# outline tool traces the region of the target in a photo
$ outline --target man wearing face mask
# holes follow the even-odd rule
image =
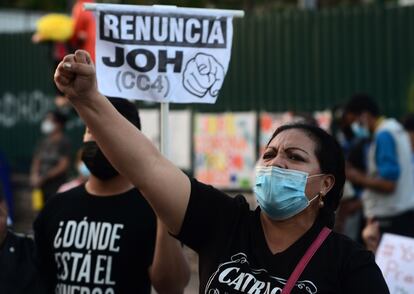
[[[122,294],[137,293],[150,293],[152,285],[160,293],[181,293],[189,279],[189,268],[181,250],[180,243],[169,235],[167,229],[156,217],[150,206],[141,194],[128,179],[119,174],[106,158],[95,141],[93,134],[86,128],[81,158],[91,174],[86,183],[57,195],[47,204],[34,223],[35,239],[38,251],[38,257],[40,268],[48,286],[49,293],[94,293]],[[135,106],[125,99],[111,98],[110,101],[119,112],[138,129],[140,129],[140,120]]]
[[[362,196],[364,215],[367,219],[373,219],[378,221],[381,233],[387,232],[407,236],[414,237],[414,195],[413,171],[411,164],[411,145],[409,137],[401,124],[394,119],[388,119],[381,116],[377,105],[372,98],[364,94],[353,95],[347,106],[347,111],[356,115],[358,123],[370,133],[372,140],[367,153],[367,172],[363,173],[349,165],[347,169],[347,177],[351,182],[364,188]]]
[[[350,165],[362,172],[366,172],[366,155],[370,140],[370,133],[356,121],[356,115],[348,112],[342,108],[341,110],[336,113],[340,128],[336,137],[340,143],[344,153],[346,163]],[[354,240],[362,243],[361,237],[361,233],[363,225],[363,217],[361,197],[363,189],[361,186],[352,184],[348,179],[344,186],[344,192],[336,216],[336,220],[335,229]]]
[[[67,175],[70,165],[70,142],[64,133],[64,129],[66,118],[64,115],[57,111],[50,111],[46,116],[41,125],[41,131],[45,137],[38,146],[34,154],[31,167],[30,178],[30,183],[33,188],[38,188],[42,190],[45,202],[49,200],[51,196],[55,194],[59,187],[66,181]]]

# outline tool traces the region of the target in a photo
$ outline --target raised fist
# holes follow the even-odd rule
[[[189,60],[186,65],[185,69],[183,73],[183,85],[186,90],[191,93],[201,98],[205,96],[209,92],[212,97],[216,97],[218,94],[224,80],[224,68],[212,55],[208,55],[203,53],[198,53],[195,57]]]
[[[58,66],[55,72],[54,78],[56,85],[60,91],[64,93],[67,98],[72,101],[83,97],[87,97],[92,93],[97,92],[97,88],[95,68],[88,52],[81,50],[77,50],[74,54],[70,54],[64,57]]]

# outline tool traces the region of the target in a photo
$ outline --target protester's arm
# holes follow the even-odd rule
[[[70,159],[70,144],[68,140],[67,140],[65,136],[59,143],[58,147],[58,151],[60,155],[57,164],[48,171],[44,176],[42,180],[45,181],[58,177],[65,174],[69,169],[71,160]]]
[[[346,170],[346,178],[353,183],[378,192],[386,194],[394,192],[398,178],[400,174],[400,168],[397,159],[397,154],[395,142],[391,135],[387,132],[384,131],[377,135],[376,140],[375,164],[377,168],[378,176],[370,176],[353,167],[348,162]]]
[[[56,166],[55,166],[48,171],[45,176],[44,179],[45,180],[51,179],[61,175],[66,172],[69,168],[70,164],[70,158],[67,156],[60,158]]]
[[[398,180],[400,176],[401,170],[400,165],[398,161],[399,155],[398,157],[397,146],[395,140],[389,131],[382,131],[377,134],[376,139],[376,145],[375,160],[378,172],[379,178],[382,181],[381,185],[378,185],[377,190],[384,193],[390,193],[394,192]]]
[[[40,162],[36,157],[33,161],[33,162],[30,180],[33,187],[37,187],[42,186],[43,183],[49,180],[61,175],[66,172],[69,168],[70,164],[70,160],[69,156],[65,156],[61,158],[60,158],[57,164],[47,172],[44,176],[40,176],[39,173],[39,168]]]
[[[58,162],[54,167],[50,169],[42,179],[44,181],[48,181],[46,180],[52,179],[63,174],[69,169],[70,163],[70,158],[67,156],[63,156],[65,157],[60,158]]]
[[[396,182],[379,177],[374,177],[367,175],[360,171],[348,165],[346,169],[346,178],[354,184],[362,186],[365,188],[371,189],[383,193],[391,193],[395,190]]]
[[[390,133],[386,131],[383,131],[376,135],[375,142],[376,146],[375,155],[375,163],[379,174],[375,177],[367,175],[355,169],[347,168],[347,178],[355,184],[386,194],[392,193],[396,187],[396,183],[400,175],[400,167],[398,162],[398,158],[395,141]]]
[[[172,233],[177,234],[179,233],[188,203],[190,192],[190,181],[186,175],[163,156],[148,139],[121,115],[117,112],[110,102],[97,91],[95,70],[88,53],[79,49],[74,55],[68,55],[59,65],[55,74],[55,81],[57,86],[68,98],[93,134],[98,144],[108,159],[120,173],[128,178],[139,189],[161,219]]]
[[[184,257],[181,244],[169,234],[167,229],[163,223],[158,218],[157,223],[157,235],[153,261],[149,270],[149,274],[152,284],[158,293],[162,294],[166,293],[171,294],[176,294],[183,293],[185,286],[188,284],[190,276],[190,269],[185,257]]]
[[[365,244],[367,249],[371,251],[375,254],[376,251],[378,247],[381,235],[380,234],[379,223],[372,218],[367,218],[367,223],[365,227],[362,232],[362,238]]]
[[[38,187],[40,182],[39,170],[40,166],[40,162],[39,158],[35,155],[33,159],[32,158],[32,162],[30,174],[30,185],[33,187]]]

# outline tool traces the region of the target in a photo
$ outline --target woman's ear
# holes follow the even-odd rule
[[[322,181],[321,184],[321,188],[320,190],[324,197],[330,190],[331,190],[335,183],[335,177],[332,175],[329,174],[324,176]]]

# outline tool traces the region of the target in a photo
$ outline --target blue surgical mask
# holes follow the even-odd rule
[[[308,176],[308,173],[295,170],[285,169],[272,166],[268,167],[256,167],[256,181],[254,191],[259,205],[264,212],[271,218],[275,220],[284,220],[296,215],[308,207],[313,200],[317,198],[320,195],[318,194],[309,201],[305,194],[305,190],[308,177],[309,178],[324,175],[322,174]]]
[[[357,122],[355,122],[351,124],[351,128],[354,134],[357,138],[369,138],[370,134],[369,129]]]
[[[78,171],[80,175],[86,178],[90,176],[90,172],[86,165],[82,162],[78,165]]]

